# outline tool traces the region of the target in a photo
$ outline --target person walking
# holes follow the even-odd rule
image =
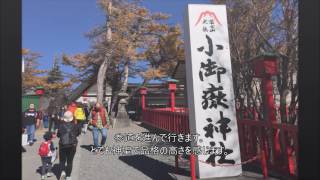
[[[58,114],[59,118],[57,118],[61,121],[63,121],[63,117],[65,112],[67,111],[67,105],[62,106],[59,110]]]
[[[98,101],[95,106],[90,113],[89,118],[89,125],[90,123],[93,127],[92,128],[92,132],[94,144],[94,148],[96,148],[104,146],[106,142],[107,134],[107,130],[110,126],[110,123],[107,111]],[[100,146],[98,142],[99,138],[99,131],[102,135],[101,141],[101,145]]]
[[[59,123],[63,122],[63,118],[64,114],[67,110],[67,105],[62,106],[59,110],[58,115],[58,119]]]
[[[60,165],[61,173],[60,180],[71,180],[71,174],[73,165],[73,161],[76,151],[78,141],[77,138],[81,133],[79,126],[73,123],[74,117],[72,112],[68,111],[66,111],[63,117],[63,121],[60,125],[58,131],[57,136],[59,139],[59,154],[60,162],[59,167]]]
[[[47,112],[45,112],[43,116],[43,126],[44,128],[48,128],[49,126],[49,116]]]
[[[86,119],[84,122],[83,127],[83,132],[85,135],[87,130],[89,118],[90,113],[90,109],[87,102],[85,102],[84,105],[84,111]]]
[[[35,129],[39,127],[40,121],[38,113],[35,109],[34,104],[32,103],[30,104],[29,105],[29,109],[26,110],[23,114],[23,123],[24,129],[26,129],[28,135],[28,139],[27,140],[29,145],[32,146],[35,141]]]
[[[52,134],[53,132],[54,137],[56,134],[56,132],[58,128],[59,124],[58,119],[58,114],[57,109],[55,106],[51,112],[51,114],[49,120],[49,130]]]
[[[43,137],[44,139],[39,148],[38,153],[40,155],[42,164],[41,171],[41,180],[43,180],[48,177],[50,177],[53,175],[52,172],[52,158],[53,154],[55,151],[54,143],[52,141],[52,135],[50,132],[46,132]]]

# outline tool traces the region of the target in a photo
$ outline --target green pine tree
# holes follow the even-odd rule
[[[62,71],[60,69],[59,60],[56,55],[54,58],[53,68],[52,66],[52,68],[48,73],[48,83],[50,83],[50,84],[63,82],[64,78],[62,74]]]
[[[58,84],[63,83],[64,79],[64,77],[60,68],[59,59],[56,55],[54,58],[53,66],[51,70],[48,73],[47,83],[50,84]],[[58,92],[59,89],[55,88],[48,91],[49,95],[55,96],[54,95]]]

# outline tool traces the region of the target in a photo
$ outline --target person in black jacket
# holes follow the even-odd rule
[[[59,139],[59,151],[61,174],[60,179],[64,179],[66,176],[66,180],[70,180],[71,178],[72,167],[73,161],[74,156],[75,156],[77,144],[78,142],[77,137],[81,134],[81,130],[78,125],[74,124],[73,121],[73,113],[69,111],[64,112],[63,121],[59,126],[57,135]],[[64,165],[67,163],[67,166]]]
[[[23,128],[26,129],[28,136],[28,143],[31,147],[35,141],[35,131],[37,127],[39,127],[40,120],[39,115],[39,114],[35,109],[35,105],[31,103],[29,106],[29,110],[28,108],[23,114]]]

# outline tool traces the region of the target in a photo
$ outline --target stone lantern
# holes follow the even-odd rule
[[[130,120],[126,110],[126,106],[128,103],[126,99],[128,98],[128,94],[123,92],[120,92],[118,95],[120,102],[119,100],[118,112],[117,114],[115,127],[118,128],[120,128],[129,127],[131,123],[131,120]]]

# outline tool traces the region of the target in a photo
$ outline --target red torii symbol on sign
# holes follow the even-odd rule
[[[219,21],[214,12],[206,11],[205,11],[201,13],[195,25],[196,26],[200,21],[203,17],[208,15],[214,18],[215,21],[220,25],[221,25],[220,21]]]

